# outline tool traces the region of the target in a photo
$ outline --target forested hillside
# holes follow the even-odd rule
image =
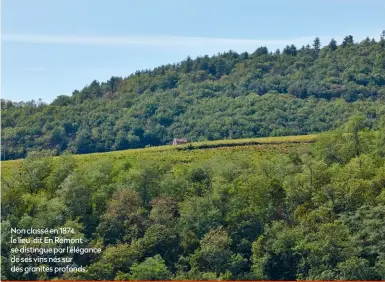
[[[385,38],[377,41],[369,39],[356,43],[350,35],[339,45],[333,40],[321,48],[321,44],[317,38],[312,44],[298,49],[293,44],[277,52],[260,46],[254,53],[236,53],[231,51],[211,57],[206,56],[193,59],[189,58],[177,64],[161,66],[152,70],[139,71],[125,78],[113,77],[105,83],[94,81],[80,91],[75,90],[71,96],[59,96],[49,105],[39,102],[21,102],[1,101],[2,119],[3,160],[25,157],[27,152],[33,150],[50,149],[59,154],[65,151],[76,153],[101,152],[167,144],[175,137],[185,137],[193,141],[306,134],[335,129],[355,113],[361,113],[368,118],[367,125],[376,129],[378,117],[385,114]]]
[[[379,131],[368,130],[369,120],[361,116],[354,116],[337,131],[319,135],[315,144],[289,144],[182,150],[159,150],[155,148],[89,155],[64,155],[56,158],[46,157],[41,153],[30,153],[25,160],[5,162],[4,166],[13,165],[2,174],[2,237],[2,280],[40,280],[49,279],[70,280],[255,280],[385,280],[385,117],[380,122]],[[38,254],[11,253],[11,248],[32,246],[26,243],[10,244],[10,228],[30,229],[70,227],[76,231],[70,238],[83,238],[82,244],[51,243],[50,247],[102,248],[99,254],[56,254],[55,258],[72,257],[74,266],[85,266],[89,271],[80,273],[11,272],[11,265],[22,266],[26,264],[11,262],[10,257],[33,258]],[[50,262],[44,264],[32,261],[27,265],[51,267],[64,264]],[[31,244],[38,249],[48,244]]]

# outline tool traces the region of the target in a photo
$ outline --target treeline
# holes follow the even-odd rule
[[[270,136],[305,134],[335,129],[355,113],[364,113],[366,117],[373,120],[385,113],[385,40],[383,36],[378,42],[370,38],[356,44],[351,36],[347,36],[339,46],[334,40],[322,47],[318,38],[311,44],[298,49],[293,45],[273,52],[262,46],[253,53],[238,53],[230,51],[210,57],[189,58],[177,64],[161,66],[152,70],[139,71],[126,78],[113,77],[105,83],[95,81],[80,91],[76,90],[71,96],[59,96],[49,106],[41,102],[21,102],[1,101],[2,121],[3,159],[24,158],[29,150],[53,149],[59,154],[66,151],[74,153],[100,152],[166,144],[176,137],[185,137],[195,141]]]
[[[369,121],[359,116],[354,116],[339,129],[323,135],[303,153],[292,151],[286,154],[264,154],[257,158],[226,158],[218,156],[208,160],[182,163],[153,162],[149,161],[135,162],[122,158],[113,162],[101,159],[81,165],[69,154],[58,158],[42,157],[41,153],[32,153],[17,167],[2,175],[2,280],[64,279],[69,280],[163,280],[167,279],[190,280],[251,280],[255,279],[282,280],[385,280],[385,170],[385,118],[380,124],[381,131],[368,130]],[[88,266],[88,273],[68,273],[59,277],[43,273],[15,273],[10,271],[10,228],[58,228],[63,226],[75,228],[77,238],[84,238],[85,243],[80,247],[102,247],[102,254],[73,255],[75,265]]]

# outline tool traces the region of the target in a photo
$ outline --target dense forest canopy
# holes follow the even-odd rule
[[[173,152],[153,153],[135,160],[124,156],[121,151],[113,153],[117,158],[113,161],[105,154],[80,156],[64,155],[54,158],[38,153],[30,153],[25,160],[5,162],[13,167],[2,174],[2,279],[17,280],[51,279],[70,280],[161,280],[169,279],[187,280],[267,280],[385,280],[385,117],[379,122],[381,130],[369,130],[370,121],[364,117],[354,115],[338,130],[319,136],[315,144],[305,144],[305,150],[295,147],[285,152],[262,151],[258,148],[253,152],[228,148],[207,149],[214,153],[210,158],[184,159],[185,151],[175,161]],[[58,228],[73,227],[77,232],[70,238],[83,238],[84,242],[78,247],[103,248],[100,254],[73,255],[74,264],[87,267],[89,272],[58,274],[39,272],[19,273],[11,271],[10,250],[10,228]],[[15,257],[34,257],[35,254],[19,254]],[[63,247],[69,244],[56,243],[49,246]],[[199,150],[187,151],[198,156]],[[154,160],[158,153],[163,161]],[[32,261],[31,266],[42,265]]]
[[[64,152],[81,153],[99,152],[168,144],[175,137],[184,137],[194,141],[269,136],[295,135],[326,131],[341,126],[352,114],[361,113],[368,119],[368,126],[377,130],[379,116],[385,115],[385,37],[377,41],[368,38],[358,43],[354,41],[352,36],[347,36],[340,45],[334,40],[322,47],[317,37],[312,44],[298,48],[294,45],[288,46],[282,50],[272,51],[260,46],[254,53],[238,53],[231,51],[210,57],[205,56],[194,59],[189,58],[177,64],[160,66],[152,70],[138,71],[126,78],[114,77],[103,83],[94,81],[80,91],[75,90],[71,96],[58,96],[49,106],[40,101],[21,102],[1,101],[2,117],[2,159],[12,159],[25,157],[28,151],[50,149],[59,154]]]

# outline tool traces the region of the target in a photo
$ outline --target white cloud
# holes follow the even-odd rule
[[[189,37],[175,36],[164,36],[160,35],[156,36],[84,36],[62,35],[44,35],[22,34],[4,34],[1,39],[6,42],[32,43],[41,44],[60,44],[83,45],[99,45],[122,46],[142,45],[149,46],[182,46],[217,45],[248,45],[279,44],[292,43],[292,40],[262,40],[244,39],[222,38]]]
[[[130,46],[169,47],[187,47],[212,46],[221,46],[225,47],[230,46],[240,47],[275,46],[283,46],[293,44],[299,46],[309,44],[311,44],[316,36],[311,37],[307,36],[295,38],[266,40],[262,39],[248,39],[226,38],[198,37],[170,36],[166,35],[144,36],[85,36],[63,35],[48,35],[26,34],[3,34],[2,41],[7,42],[29,43],[40,44],[58,44],[81,45],[106,46]],[[329,42],[331,38],[335,38],[337,41],[341,41],[344,36],[323,36],[319,38],[325,43]]]
[[[104,47],[135,48],[151,48],[155,51],[167,50],[172,52],[176,52],[185,56],[189,55],[193,57],[205,55],[213,55],[223,51],[232,50],[238,52],[254,52],[259,46],[265,46],[270,50],[282,49],[287,45],[293,44],[299,48],[304,45],[312,44],[316,36],[304,36],[295,38],[275,39],[248,39],[226,38],[200,37],[174,36],[167,35],[141,36],[90,36],[86,35],[82,36],[72,35],[12,34],[3,34],[2,39],[3,43],[9,42],[23,44],[61,45],[74,46]],[[345,36],[337,35],[331,35],[329,36],[319,36],[322,46],[327,45],[333,37],[339,45]],[[368,33],[364,36],[352,33],[353,37],[356,42],[364,39]],[[379,36],[368,36],[371,38],[379,39]],[[376,33],[380,34],[380,32],[371,32]]]

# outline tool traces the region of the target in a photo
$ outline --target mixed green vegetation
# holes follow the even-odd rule
[[[351,116],[358,113],[363,114],[368,120],[367,127],[378,129],[378,117],[385,115],[385,38],[378,41],[368,39],[357,43],[348,35],[339,46],[334,40],[322,47],[317,38],[312,44],[298,49],[293,45],[273,52],[262,46],[252,53],[238,53],[230,51],[210,57],[189,58],[177,64],[163,66],[150,70],[139,71],[125,78],[113,77],[103,84],[95,81],[80,91],[75,90],[71,96],[59,96],[49,105],[36,101],[22,102],[1,101],[2,117],[2,159],[15,159],[25,157],[29,151],[53,149],[57,155],[66,152],[82,154],[169,144],[174,137],[185,137],[194,142],[212,140],[248,138],[270,136],[300,135],[321,132],[338,128]]]
[[[257,279],[284,280],[306,279],[385,280],[385,118],[376,120],[377,130],[370,129],[374,120],[354,115],[337,130],[315,137],[293,137],[264,140],[266,144],[242,144],[238,146],[209,148],[210,142],[189,147],[157,147],[100,154],[49,156],[52,152],[30,152],[24,160],[3,162],[2,187],[2,279],[23,280],[45,279],[104,280],[153,280],[176,279],[201,280],[224,279],[244,280]],[[73,255],[74,263],[88,267],[87,273],[67,273],[62,276],[43,273],[16,273],[10,271],[10,228],[58,228],[65,226],[76,229],[76,238],[85,238],[82,246],[103,248],[100,254]]]
[[[80,91],[75,90],[71,96],[59,96],[51,103],[1,101],[2,166],[1,185],[1,241],[2,280],[164,280],[168,279],[185,280],[385,280],[385,36],[378,41],[368,39],[357,43],[348,35],[339,46],[334,40],[323,47],[317,37],[312,44],[298,49],[293,45],[271,53],[265,46],[250,54],[230,51],[210,57],[188,58],[180,63],[137,72],[125,78],[115,77],[104,83],[94,81]],[[77,231],[72,237],[84,239],[84,243],[72,246],[103,248],[100,254],[73,254],[74,265],[87,267],[88,272],[58,274],[39,272],[20,273],[11,272],[11,247],[22,247],[24,243],[10,244],[10,228],[31,229],[70,227]],[[190,139],[191,143],[179,146],[168,145],[174,137]],[[33,257],[34,254],[12,254],[17,257]],[[51,243],[52,247],[69,245],[65,243]],[[43,266],[37,262],[30,262],[31,266]]]

